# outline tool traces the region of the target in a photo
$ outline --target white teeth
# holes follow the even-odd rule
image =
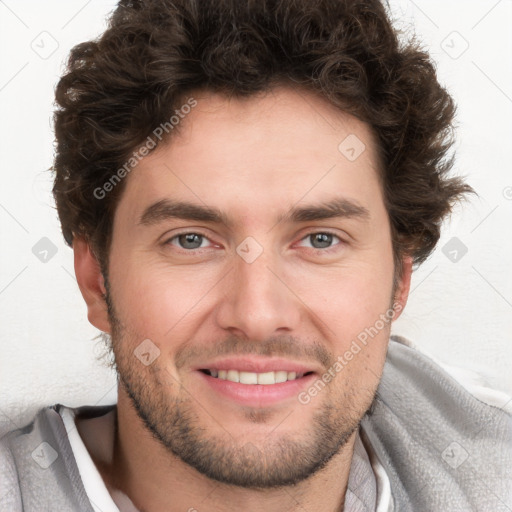
[[[239,382],[243,384],[257,384],[258,382],[258,375],[259,374],[250,372],[240,371],[239,374],[240,379]]]
[[[239,372],[235,370],[228,370],[226,379],[233,382],[238,382],[240,381],[242,372],[241,371],[239,375]]]
[[[260,373],[242,371],[232,370],[210,370],[210,376],[237,383],[248,384],[256,384],[267,385],[281,383],[292,380],[295,380],[303,377],[303,373],[290,372],[284,371],[275,371]]]
[[[275,384],[275,372],[268,372],[264,373],[261,373],[257,374],[258,385],[259,384],[266,385]]]
[[[280,383],[288,381],[287,380],[288,372],[286,371],[276,371],[275,374],[275,379],[276,383]]]

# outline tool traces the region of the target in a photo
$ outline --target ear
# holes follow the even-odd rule
[[[99,264],[88,243],[84,239],[78,238],[73,239],[74,262],[75,272],[80,290],[88,308],[88,319],[91,324],[103,332],[110,333],[110,325],[105,298],[106,290],[102,273]]]
[[[393,319],[394,320],[398,319],[406,305],[410,289],[413,259],[411,256],[404,256],[402,260],[402,274],[395,293],[394,300],[394,305],[395,315]]]

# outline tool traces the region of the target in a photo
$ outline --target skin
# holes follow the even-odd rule
[[[217,393],[201,379],[195,367],[220,355],[262,355],[270,360],[276,356],[308,364],[320,378],[360,335],[395,304],[394,320],[405,306],[410,285],[411,258],[403,258],[403,275],[393,290],[394,267],[389,221],[378,176],[374,141],[370,127],[311,93],[283,87],[243,100],[200,91],[193,95],[198,104],[180,124],[180,132],[141,161],[129,176],[115,214],[107,284],[89,247],[83,239],[74,240],[76,278],[88,307],[89,322],[111,336],[120,380],[118,395],[118,430],[111,462],[95,461],[107,485],[123,490],[141,511],[317,510],[334,511],[343,507],[357,426],[372,402],[383,371],[391,324],[387,323],[307,405],[293,396],[270,406],[244,406]],[[142,226],[139,221],[144,209],[161,199],[176,199],[216,207],[224,212],[233,225],[168,218]],[[301,222],[275,221],[293,207],[323,203],[341,196],[369,210],[366,218],[347,217]],[[367,147],[355,161],[350,161],[337,148],[349,134],[355,134]],[[251,264],[244,260],[235,250],[249,236],[264,250]],[[146,367],[133,352],[147,338],[160,350],[158,357]],[[185,232],[203,234],[193,250],[175,235]],[[335,235],[322,245],[310,235],[327,232]],[[107,288],[111,308],[109,316],[104,298]],[[193,466],[196,455],[206,467]],[[198,454],[198,442],[204,443],[203,451]]]

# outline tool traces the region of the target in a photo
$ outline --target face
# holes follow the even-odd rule
[[[115,214],[107,287],[113,348],[121,384],[120,391],[166,450],[212,479],[240,486],[261,488],[291,484],[304,480],[326,465],[351,437],[373,400],[385,359],[391,318],[397,318],[403,302],[392,312],[395,299],[393,287],[394,270],[390,230],[377,171],[373,137],[368,127],[315,96],[282,87],[262,95],[240,100],[208,93],[194,95],[197,105],[181,120],[180,133],[142,160],[130,174]]]

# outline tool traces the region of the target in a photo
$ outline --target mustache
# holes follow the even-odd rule
[[[291,336],[272,337],[260,342],[247,341],[235,336],[231,336],[219,342],[211,342],[199,345],[183,344],[175,353],[175,364],[177,369],[190,365],[198,359],[212,359],[224,355],[234,356],[241,355],[251,355],[272,357],[278,356],[293,359],[304,362],[316,361],[326,368],[330,367],[335,360],[334,355],[325,348],[320,342],[316,341],[306,343]]]

